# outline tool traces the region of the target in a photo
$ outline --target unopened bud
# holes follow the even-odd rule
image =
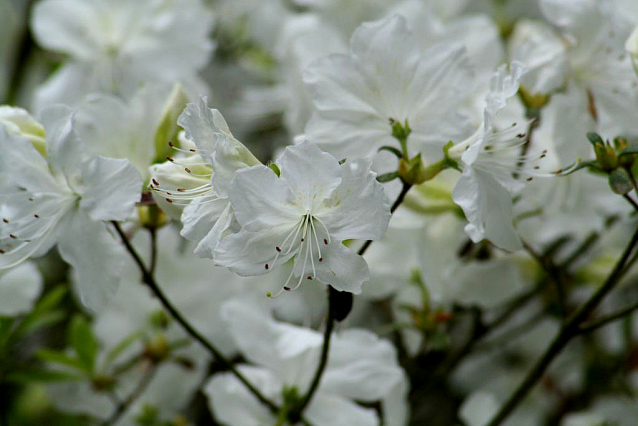
[[[158,363],[162,361],[168,357],[170,350],[169,342],[163,334],[158,334],[147,342],[144,353],[145,357],[154,363]]]

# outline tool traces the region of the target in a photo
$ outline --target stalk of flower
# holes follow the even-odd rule
[[[245,277],[264,274],[292,259],[295,265],[279,292],[298,289],[304,280],[316,280],[331,285],[338,290],[359,293],[362,285],[370,276],[364,259],[346,247],[342,242],[349,239],[376,240],[382,237],[387,228],[390,216],[390,204],[381,185],[376,180],[376,174],[370,170],[370,160],[347,161],[343,164],[311,143],[305,142],[287,148],[277,164],[280,176],[267,166],[256,166],[238,171],[230,185],[229,198],[241,230],[221,240],[215,251],[215,262]]]

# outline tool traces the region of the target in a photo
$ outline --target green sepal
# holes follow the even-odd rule
[[[42,361],[66,366],[91,374],[91,371],[87,370],[86,366],[84,362],[78,358],[63,352],[43,348],[36,352],[36,356]]]
[[[386,183],[398,178],[399,178],[399,173],[397,172],[391,172],[380,175],[377,176],[377,181],[381,183]]]
[[[598,133],[592,132],[588,132],[587,135],[587,137],[591,144],[595,146],[596,144],[600,144],[604,145],[604,142],[602,138]]]
[[[379,151],[377,152],[386,151],[387,151],[393,154],[399,159],[401,159],[403,156],[402,152],[397,148],[396,147],[388,146],[383,146],[377,150]]]

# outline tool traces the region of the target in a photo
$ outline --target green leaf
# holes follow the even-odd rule
[[[124,339],[108,352],[103,365],[103,369],[105,369],[114,361],[128,348],[134,343],[138,340],[143,337],[142,331],[136,331],[128,336]]]
[[[632,191],[634,187],[628,172],[624,169],[620,169],[613,170],[609,175],[609,184],[612,190],[617,194],[623,195],[627,194]]]
[[[41,349],[36,352],[36,355],[41,361],[48,362],[68,366],[73,368],[90,373],[86,368],[83,362],[79,359],[63,352],[56,351],[47,349]]]
[[[11,330],[13,323],[13,318],[0,318],[0,353],[9,340],[11,334]]]
[[[18,336],[42,327],[44,325],[51,324],[51,317],[48,318],[48,323],[41,318],[58,305],[67,293],[67,289],[63,286],[58,286],[47,293],[38,302],[33,309],[22,321],[16,330],[14,335]]]
[[[44,383],[56,382],[79,381],[86,380],[86,376],[62,371],[42,369],[32,368],[19,368],[21,369],[16,369],[7,373],[5,380],[16,383],[22,384],[26,384],[34,382],[46,382]]]
[[[66,315],[65,311],[61,310],[56,310],[48,312],[44,312],[40,315],[32,318],[26,326],[21,326],[20,330],[22,334],[26,334],[31,333],[41,328],[53,325],[65,319]]]
[[[386,183],[398,178],[399,174],[396,172],[391,172],[386,174],[378,175],[377,177],[377,181],[381,183]]]
[[[94,366],[98,351],[98,343],[87,320],[77,314],[71,321],[68,332],[69,336],[68,335],[69,342],[77,354],[80,360],[89,372],[93,372]]]

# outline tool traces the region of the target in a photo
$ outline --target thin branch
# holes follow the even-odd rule
[[[638,243],[638,228],[637,228],[619,260],[603,285],[592,295],[588,301],[565,322],[560,331],[548,348],[519,386],[497,413],[488,426],[499,426],[510,415],[542,376],[549,365],[568,343],[574,337],[580,333],[580,325],[598,305],[607,294],[612,290],[628,269],[631,263],[627,263],[631,254]]]
[[[593,320],[582,325],[579,330],[580,333],[583,334],[589,333],[597,329],[605,326],[634,312],[634,311],[638,310],[638,301],[628,307],[620,310],[616,312],[600,318],[596,320]]]
[[[565,288],[564,287],[564,282],[561,270],[552,262],[552,260],[536,251],[532,246],[522,239],[523,247],[537,262],[545,271],[549,276],[556,290],[558,302],[562,316],[565,317],[567,313]]]
[[[157,246],[157,228],[149,228],[149,232],[151,237],[151,258],[149,271],[151,275],[154,275],[156,270],[158,253]]]
[[[310,386],[306,394],[297,407],[295,407],[291,415],[294,421],[296,417],[300,417],[304,410],[311,401],[320,383],[323,374],[327,365],[329,353],[330,340],[332,332],[334,328],[336,303],[335,300],[337,297],[338,291],[329,286],[328,305],[328,315],[320,360],[316,371]],[[394,213],[404,200],[412,185],[407,183],[403,182],[403,186],[399,195],[391,207],[391,214]],[[370,246],[372,241],[368,239],[359,250],[358,254],[362,256]]]
[[[334,317],[335,305],[334,301],[337,291],[330,286],[328,299],[329,303],[328,310],[328,314],[321,355],[319,363],[311,384],[306,394],[294,411],[299,416],[311,401],[320,383],[324,371],[327,365],[331,335],[334,327],[335,318]]]
[[[168,299],[155,280],[152,274],[150,274],[139,255],[128,239],[118,223],[114,221],[111,222],[126,248],[138,266],[143,276],[143,280],[148,286],[166,309],[184,329],[188,334],[202,345],[240,381],[260,402],[268,407],[271,411],[275,413],[279,411],[279,407],[263,395],[218,349],[191,325],[173,305]]]
[[[102,426],[109,426],[116,423],[121,417],[142,394],[146,389],[157,371],[157,365],[148,365],[139,382],[133,391],[129,395],[127,398],[118,403],[114,412],[107,420],[102,423]]]
[[[623,195],[623,196],[632,206],[637,213],[638,211],[638,204],[630,195],[626,194]]]

